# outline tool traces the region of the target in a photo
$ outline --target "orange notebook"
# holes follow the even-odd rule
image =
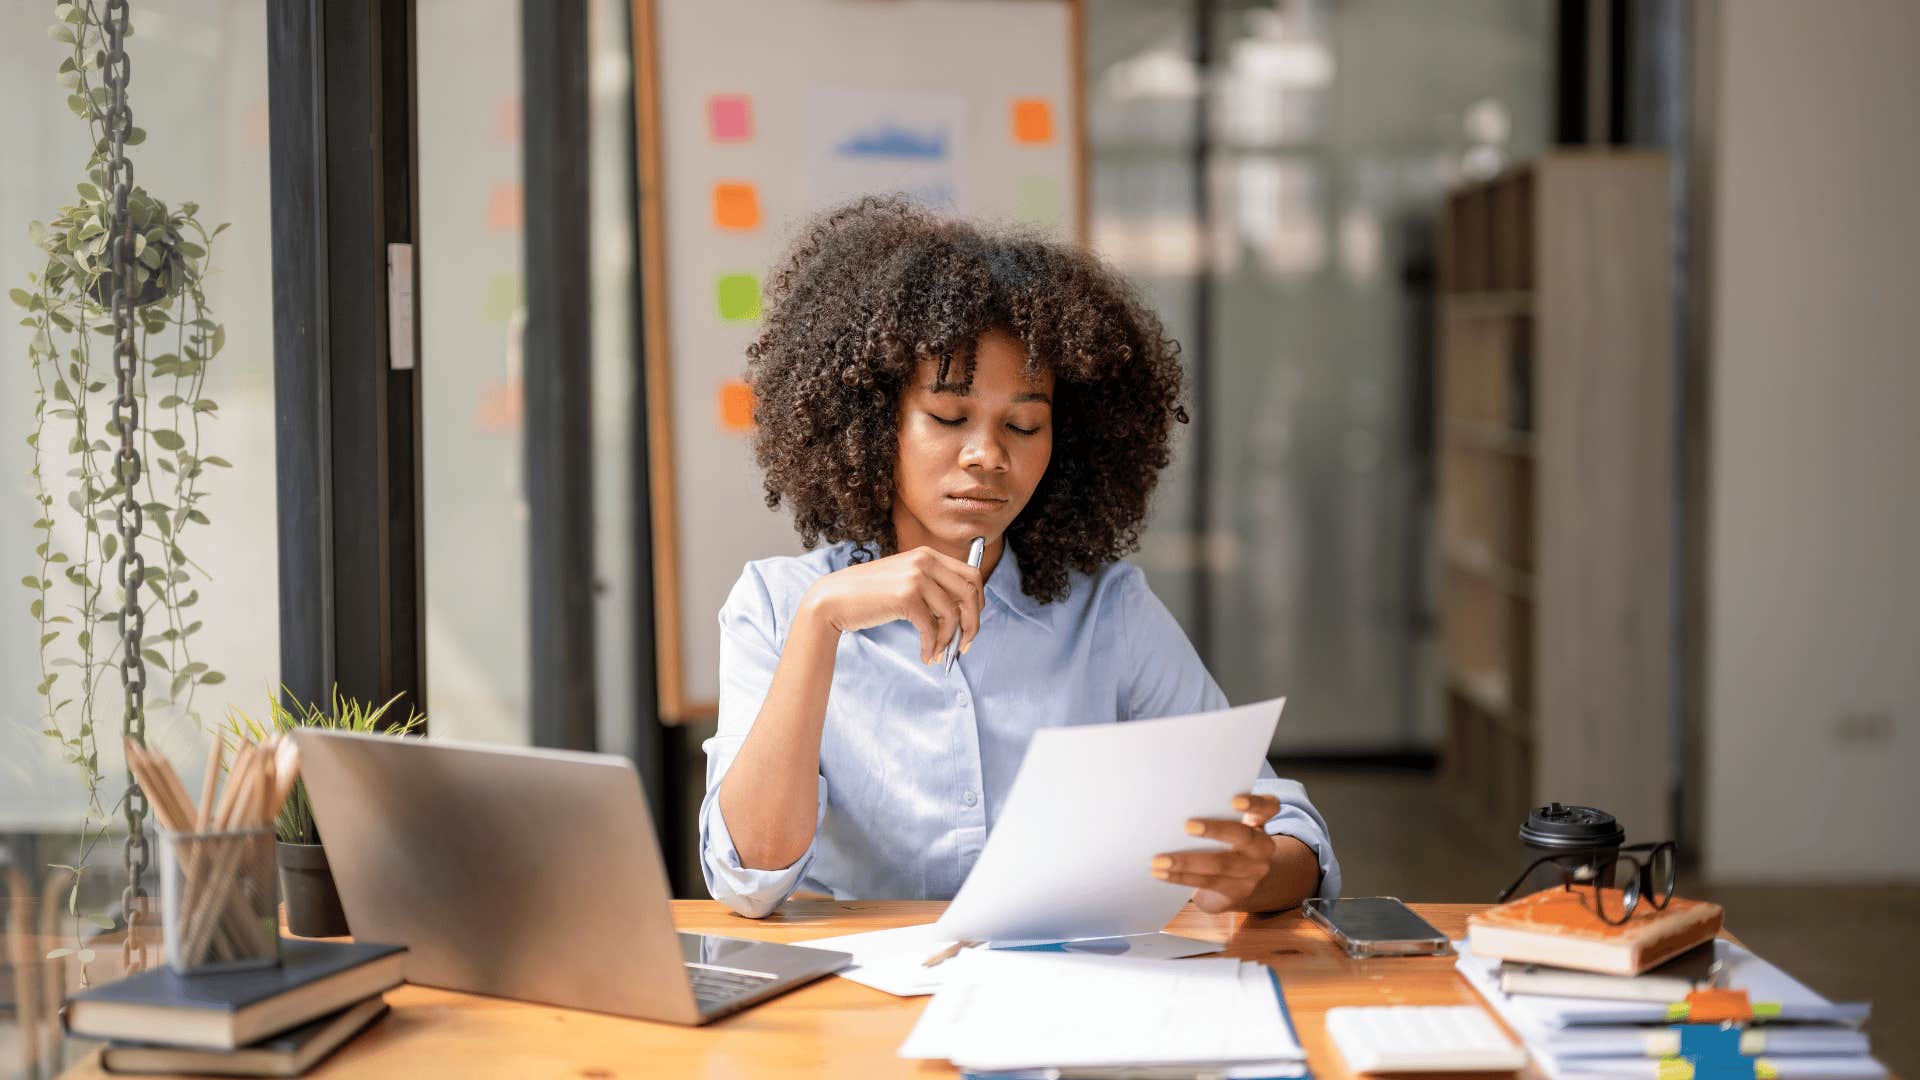
[[[1663,911],[1642,900],[1624,926],[1607,924],[1595,911],[1593,888],[1582,886],[1570,890],[1559,888],[1543,890],[1469,917],[1469,946],[1475,956],[1629,976],[1649,970],[1718,935],[1722,925],[1723,909],[1717,904],[1674,897]]]

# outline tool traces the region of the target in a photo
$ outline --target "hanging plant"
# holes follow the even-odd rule
[[[100,725],[117,738],[122,647],[116,511],[124,488],[114,479],[119,433],[114,417],[112,266],[108,240],[114,209],[108,178],[106,30],[94,3],[61,3],[48,34],[66,52],[56,71],[69,108],[93,136],[75,199],[48,221],[30,223],[28,236],[45,260],[9,298],[24,311],[33,391],[31,479],[38,512],[32,524],[38,570],[21,580],[32,596],[27,610],[38,627],[39,725],[85,781],[87,808],[78,858],[70,866],[69,914],[76,920],[74,949],[83,962],[91,957],[79,940],[81,921],[111,927],[112,921],[78,911],[79,890],[88,858],[120,803],[107,804],[99,761]],[[134,308],[138,447],[147,466],[133,482],[145,523],[138,546],[146,568],[123,588],[147,589],[146,631],[137,648],[147,668],[146,715],[185,717],[202,728],[195,693],[225,678],[197,655],[199,583],[212,577],[191,555],[190,539],[209,519],[203,507],[210,470],[231,467],[224,458],[202,453],[204,431],[218,415],[218,404],[204,393],[209,366],[225,347],[225,331],[213,318],[203,288],[215,238],[228,227],[203,228],[194,202],[171,207],[135,185],[126,203],[134,234]],[[124,143],[138,147],[147,133],[133,126]],[[115,691],[102,710],[102,689]]]

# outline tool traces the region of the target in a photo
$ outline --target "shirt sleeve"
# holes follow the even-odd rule
[[[1228,702],[1176,620],[1149,587],[1142,572],[1130,565],[1122,582],[1121,609],[1125,616],[1122,655],[1134,674],[1127,700],[1127,719],[1147,719],[1226,709]],[[1253,792],[1278,797],[1282,808],[1265,826],[1268,834],[1295,837],[1314,853],[1321,871],[1317,895],[1329,899],[1339,897],[1343,879],[1326,822],[1297,781],[1281,779],[1264,759]]]
[[[718,795],[726,774],[757,717],[776,670],[780,654],[772,599],[758,570],[749,563],[719,614],[720,638],[718,722],[716,734],[702,745],[707,757],[707,784],[699,815],[703,875],[711,895],[737,913],[752,918],[762,918],[776,910],[798,886],[815,855],[814,843],[791,865],[778,871],[744,867],[721,812]],[[819,777],[815,838],[827,804],[827,782]]]

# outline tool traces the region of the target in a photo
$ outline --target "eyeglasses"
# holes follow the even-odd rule
[[[1673,840],[1608,848],[1575,849],[1536,859],[1506,888],[1499,893],[1495,902],[1505,902],[1541,867],[1552,867],[1560,872],[1562,888],[1571,891],[1577,885],[1592,886],[1596,911],[1608,924],[1622,925],[1630,918],[1643,897],[1657,910],[1665,909],[1672,897],[1675,885],[1677,845]]]

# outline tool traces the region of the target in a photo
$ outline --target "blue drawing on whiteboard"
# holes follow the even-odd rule
[[[948,135],[944,130],[918,132],[889,122],[883,122],[869,130],[858,132],[836,145],[833,152],[837,155],[851,157],[939,160],[947,157]]]

